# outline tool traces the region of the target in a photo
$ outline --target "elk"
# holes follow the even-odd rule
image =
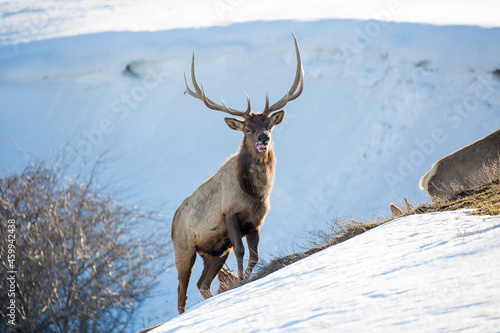
[[[246,112],[227,107],[221,97],[222,104],[217,104],[206,96],[203,85],[198,85],[195,75],[195,59],[193,54],[191,69],[191,76],[194,92],[189,86],[188,80],[185,73],[186,93],[202,101],[209,109],[223,112],[244,119],[230,118],[223,118],[230,129],[244,132],[244,136],[240,149],[225,162],[214,175],[203,183],[189,196],[184,200],[174,215],[172,226],[172,238],[174,245],[176,266],[178,273],[178,314],[185,312],[187,297],[187,290],[197,253],[204,259],[204,268],[197,285],[204,299],[214,296],[211,290],[212,281],[221,269],[233,248],[237,261],[239,281],[247,280],[258,261],[259,231],[270,208],[269,196],[273,186],[276,162],[271,135],[272,129],[283,121],[285,112],[282,108],[301,94],[303,89],[303,71],[297,39],[293,33],[297,64],[295,79],[291,87],[279,101],[270,106],[268,93],[263,113],[253,113],[248,95]],[[245,250],[242,240],[245,236],[249,251],[248,267],[243,271],[243,259]]]
[[[404,198],[404,201],[406,206],[406,210],[403,209],[392,203],[390,205],[390,209],[393,217],[397,218],[406,214],[410,214],[416,211],[413,205],[408,202],[407,198]]]
[[[500,129],[483,138],[447,156],[433,164],[430,170],[421,179],[419,184],[421,189],[426,190],[434,201],[443,200],[449,200],[459,193],[490,182],[492,177],[498,177],[500,157]]]

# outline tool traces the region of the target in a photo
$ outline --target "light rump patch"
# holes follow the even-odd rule
[[[492,181],[497,179],[499,173],[500,157],[500,129],[482,138],[460,149],[436,162],[432,165],[431,170],[424,175],[420,181],[420,188],[426,190],[432,198],[434,202],[441,200],[448,200],[461,192],[470,190],[477,186],[484,185]]]

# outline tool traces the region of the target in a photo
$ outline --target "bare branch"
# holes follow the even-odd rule
[[[114,203],[114,199],[96,190],[94,179],[98,179],[99,167],[94,165],[88,178],[76,177],[69,184],[60,177],[67,171],[52,167],[47,167],[44,162],[32,162],[21,174],[0,178],[0,220],[16,219],[16,267],[18,274],[16,289],[17,329],[24,332],[116,332],[125,331],[131,316],[145,299],[149,290],[154,286],[156,273],[160,270],[160,262],[168,253],[170,236],[152,231],[153,227],[143,227],[156,222],[142,213]],[[0,247],[0,271],[4,277],[9,268],[5,246]],[[0,301],[8,305],[5,281],[0,281]],[[0,237],[7,239],[7,228],[3,223],[0,227]],[[6,318],[6,308],[1,308],[0,317]]]

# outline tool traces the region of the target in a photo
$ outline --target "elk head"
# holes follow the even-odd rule
[[[215,110],[224,112],[234,116],[242,117],[243,120],[235,118],[224,118],[225,122],[231,129],[243,132],[245,136],[244,143],[257,154],[267,152],[272,143],[271,134],[272,128],[282,122],[284,118],[285,112],[282,108],[289,102],[297,98],[301,93],[303,89],[303,71],[298,43],[294,33],[292,32],[295,45],[297,64],[295,79],[291,87],[283,97],[277,102],[269,107],[269,97],[266,93],[266,102],[264,111],[261,113],[253,113],[251,110],[251,105],[249,97],[245,93],[247,100],[247,107],[246,111],[240,111],[227,107],[221,96],[221,105],[214,102],[206,96],[203,85],[199,86],[196,80],[194,67],[195,61],[194,52],[193,54],[191,70],[191,76],[194,88],[194,91],[190,89],[186,74],[184,74],[185,78],[186,88],[185,92],[194,97],[203,101],[208,108]]]

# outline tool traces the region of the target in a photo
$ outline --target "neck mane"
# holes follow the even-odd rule
[[[240,188],[247,194],[257,199],[264,199],[268,197],[271,191],[274,182],[275,162],[275,157],[272,142],[269,144],[267,152],[259,153],[247,141],[245,137],[238,155],[238,173],[237,177]]]

